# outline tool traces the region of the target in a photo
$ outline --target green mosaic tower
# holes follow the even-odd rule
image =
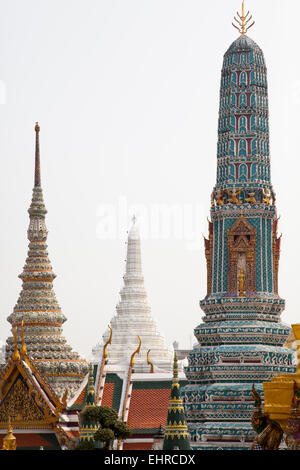
[[[192,438],[192,447],[202,449],[248,449],[253,438],[253,433],[250,420],[253,405],[251,393],[252,382],[262,395],[262,383],[269,380],[279,373],[295,372],[292,350],[282,347],[291,329],[279,319],[286,303],[278,295],[278,270],[280,250],[280,239],[277,235],[278,220],[275,194],[271,183],[270,166],[269,127],[267,73],[263,52],[257,44],[245,34],[252,25],[250,13],[245,14],[243,1],[241,14],[236,19],[240,35],[231,45],[224,56],[221,78],[218,129],[217,160],[217,180],[211,196],[211,205],[208,238],[204,240],[207,266],[207,295],[199,304],[204,313],[203,322],[193,330],[198,342],[189,355],[189,362],[186,373],[189,384],[183,389],[186,413]]]
[[[174,358],[173,377],[167,419],[167,423],[165,430],[163,450],[189,450],[190,448],[189,436],[185,414],[183,403],[180,393],[180,386],[178,378],[178,362],[176,352]]]
[[[84,407],[81,413],[80,418],[80,431],[79,440],[82,444],[82,442],[89,442],[94,443],[94,435],[99,427],[99,423],[90,420],[85,418],[85,413],[87,409],[96,407],[95,393],[94,384],[94,380],[93,367],[90,363],[88,382],[84,403]]]

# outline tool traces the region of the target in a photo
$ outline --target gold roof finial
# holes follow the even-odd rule
[[[21,326],[21,333],[22,345],[20,351],[21,356],[22,358],[25,354],[26,356],[27,351],[26,346],[24,341],[23,326],[23,321],[22,319]]]
[[[149,357],[150,349],[147,352],[147,364],[150,365],[150,373],[154,373],[154,367],[152,362],[151,362]]]
[[[131,355],[131,359],[130,364],[132,368],[134,365],[134,356],[138,353],[140,352],[141,344],[141,339],[138,335],[139,343],[139,345],[135,352]]]
[[[245,0],[243,0],[242,5],[242,12],[241,16],[237,11],[238,20],[235,16],[234,19],[239,26],[238,26],[233,23],[232,24],[240,33],[241,34],[246,34],[249,29],[254,25],[255,21],[254,21],[248,26],[247,26],[251,19],[252,19],[252,15],[251,14],[249,18],[248,16],[249,14],[249,10],[245,16],[244,1]]]
[[[18,361],[20,358],[20,357],[17,345],[17,327],[15,327],[14,332],[14,348],[13,359],[14,361]]]
[[[107,348],[108,344],[111,344],[112,336],[112,329],[109,324],[108,327],[110,330],[110,334],[108,339],[104,346],[103,351],[103,355],[104,359],[106,359],[108,355]]]

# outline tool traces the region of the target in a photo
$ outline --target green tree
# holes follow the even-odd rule
[[[99,424],[99,428],[94,435],[94,441],[103,443],[103,449],[109,449],[112,441],[116,439],[125,439],[131,436],[131,430],[126,424],[118,419],[118,413],[113,409],[107,406],[87,406],[81,413],[81,421],[95,423],[95,422]],[[77,447],[78,450],[85,449],[91,449],[90,443],[87,447],[84,447],[84,443],[80,442]],[[92,448],[95,448],[94,443]]]

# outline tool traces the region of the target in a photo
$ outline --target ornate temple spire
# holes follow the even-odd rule
[[[165,429],[163,450],[174,450],[178,449],[183,450],[190,450],[190,445],[189,436],[183,403],[180,393],[180,386],[178,378],[178,361],[176,352],[174,356],[173,375],[171,393],[168,410],[167,423]]]
[[[79,421],[80,427],[79,440],[81,443],[86,441],[90,442],[94,442],[94,435],[99,427],[99,423],[95,420],[96,421],[91,421],[89,416],[86,414],[88,409],[96,406],[95,392],[94,385],[94,380],[93,367],[90,363],[89,370],[89,374],[87,388],[87,392],[85,396],[84,404],[84,408],[80,414]]]
[[[203,449],[248,449],[252,431],[248,401],[251,394],[251,387],[254,382],[258,391],[262,391],[262,382],[270,381],[274,375],[294,371],[293,352],[283,346],[290,331],[289,326],[280,322],[285,303],[278,295],[278,266],[280,251],[280,241],[277,237],[277,220],[276,199],[271,183],[268,95],[267,72],[263,51],[246,33],[252,25],[250,13],[245,14],[243,2],[242,15],[238,14],[236,19],[240,35],[232,43],[224,54],[220,86],[217,153],[217,178],[211,197],[211,206],[208,238],[204,240],[207,265],[207,294],[199,303],[205,315],[194,331],[198,343],[188,355],[189,364],[185,369],[188,385],[183,388],[186,414],[194,448]]]
[[[138,230],[136,217],[134,215],[132,218],[132,225],[129,232],[128,237],[127,253],[126,264],[126,272],[125,277],[126,275],[128,279],[132,275],[138,277],[142,280],[143,277],[142,272],[141,251],[139,230]]]
[[[22,281],[23,285],[17,302],[12,313],[8,318],[13,330],[17,328],[20,334],[22,325],[22,339],[18,333],[18,343],[22,343],[23,334],[26,339],[27,353],[33,359],[41,374],[47,377],[50,384],[59,396],[63,394],[67,387],[70,392],[70,398],[76,392],[88,369],[87,364],[77,353],[72,352],[72,348],[67,344],[66,340],[61,334],[62,325],[66,320],[56,299],[52,283],[56,276],[53,271],[48,255],[46,240],[48,233],[45,222],[46,209],[44,204],[40,172],[40,156],[39,137],[40,127],[36,123],[35,173],[32,200],[28,211],[30,220],[27,234],[29,242],[28,253],[24,268],[19,277]],[[6,357],[10,357],[14,347],[13,337],[7,338]]]
[[[141,336],[142,345],[140,354],[136,357],[135,372],[149,372],[149,367],[147,363],[147,351],[151,348],[151,359],[154,365],[154,370],[172,371],[172,361],[173,351],[166,346],[164,338],[160,333],[156,322],[153,317],[148,303],[146,291],[144,285],[144,279],[142,269],[140,236],[136,219],[134,215],[128,235],[127,247],[126,268],[125,274],[123,277],[124,285],[120,292],[120,300],[116,308],[117,313],[112,319],[110,324],[114,332],[109,352],[109,366],[110,370],[118,364],[122,364],[127,367],[128,358],[135,346],[137,336]],[[103,348],[102,344],[92,350],[97,361],[100,359]],[[103,344],[107,341],[110,333],[108,329],[103,336]]]
[[[89,373],[87,389],[86,400],[86,405],[93,406],[97,405],[96,404],[95,398],[94,379],[93,368],[92,364],[90,364],[89,369]]]

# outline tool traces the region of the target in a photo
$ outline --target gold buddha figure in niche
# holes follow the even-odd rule
[[[242,268],[239,272],[238,279],[238,287],[239,295],[240,297],[245,296],[245,273],[243,269]]]

